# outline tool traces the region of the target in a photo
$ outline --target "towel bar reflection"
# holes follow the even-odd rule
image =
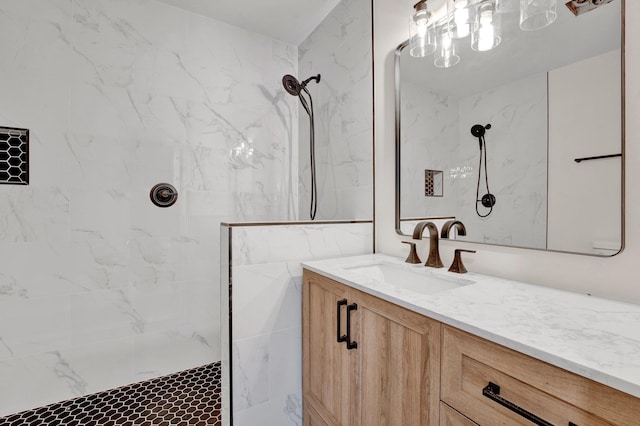
[[[594,160],[611,158],[620,157],[622,156],[621,152],[620,154],[616,154],[597,156],[578,158],[577,157],[574,161],[577,163],[584,161]]]

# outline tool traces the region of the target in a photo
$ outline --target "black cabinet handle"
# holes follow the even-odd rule
[[[347,333],[346,337],[347,347],[348,350],[355,349],[357,348],[357,342],[351,340],[351,312],[357,310],[357,305],[358,304],[354,303],[352,304],[347,306]]]
[[[341,306],[344,306],[348,304],[347,299],[342,299],[337,302],[337,306],[336,310],[337,314],[337,330],[336,335],[338,344],[339,343],[348,341],[347,340],[347,336],[345,335],[341,335]]]
[[[512,402],[507,400],[500,396],[500,386],[490,382],[482,391],[482,395],[492,400],[539,426],[554,426],[553,424],[544,420]],[[573,423],[569,421],[569,426],[578,426]]]

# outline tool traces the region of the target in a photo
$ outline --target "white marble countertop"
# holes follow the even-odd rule
[[[303,267],[370,294],[420,313],[447,324],[635,396],[640,398],[640,306],[472,273],[461,275],[447,272],[445,268],[436,270],[419,265],[410,265],[397,258],[380,254],[304,262]],[[428,295],[394,287],[367,273],[347,268],[381,262],[416,272],[428,269],[430,273],[446,277],[474,280],[472,284]]]

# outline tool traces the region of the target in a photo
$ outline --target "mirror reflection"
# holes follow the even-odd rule
[[[398,181],[397,230],[410,235],[416,220],[444,217],[456,218],[466,225],[467,235],[458,239],[472,242],[600,255],[613,255],[620,250],[622,243],[622,140],[621,21],[623,2],[615,0],[577,15],[563,4],[557,7],[557,15],[551,24],[536,31],[522,31],[519,1],[502,3],[499,46],[486,51],[475,50],[470,38],[450,39],[460,62],[444,69],[437,54],[413,55],[416,37],[400,46],[396,55],[398,116]],[[434,196],[435,171],[440,171],[441,196]],[[445,12],[434,28],[437,44],[443,41],[437,37]],[[441,1],[445,8],[454,2]]]

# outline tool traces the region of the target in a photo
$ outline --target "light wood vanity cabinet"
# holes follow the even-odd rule
[[[448,326],[442,325],[442,337],[441,400],[481,425],[531,425],[535,423],[523,417],[529,413],[551,425],[560,426],[640,425],[640,399],[613,389],[528,356]],[[494,399],[513,404],[523,410],[520,414],[506,408]],[[499,392],[489,388],[488,397],[482,393],[490,383],[499,386]]]
[[[379,425],[418,426],[436,425],[438,420],[440,351],[438,346],[441,323],[305,270],[303,293],[303,384],[305,425],[351,425],[374,426]],[[347,341],[338,342],[338,337],[348,335]],[[338,333],[338,317],[341,327]]]
[[[303,386],[305,426],[350,425],[372,426],[383,425],[416,426],[531,425],[536,424],[558,426],[640,425],[640,399],[621,392],[507,348],[469,334],[309,271],[305,270],[303,293]],[[348,350],[347,345],[358,346]]]

